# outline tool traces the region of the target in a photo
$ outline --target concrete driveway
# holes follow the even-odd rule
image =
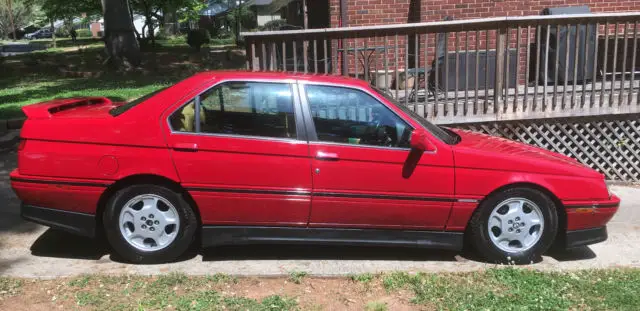
[[[441,271],[472,271],[492,266],[453,252],[400,248],[289,246],[241,246],[213,248],[189,255],[179,262],[157,265],[132,265],[119,262],[110,253],[107,245],[101,242],[51,230],[22,220],[19,215],[19,202],[9,187],[8,173],[16,166],[15,153],[9,149],[0,152],[0,202],[4,203],[0,209],[0,275],[48,278],[62,276],[71,276],[88,273],[129,274],[155,274],[178,271],[194,275],[220,273],[239,275],[282,275],[292,271],[304,271],[310,274],[327,276],[382,272],[395,270],[436,272]],[[640,267],[640,217],[640,187],[628,186],[614,186],[613,191],[621,197],[623,202],[620,211],[609,225],[609,238],[606,242],[569,251],[547,254],[541,262],[530,265],[535,268],[547,270],[617,267],[623,266]]]

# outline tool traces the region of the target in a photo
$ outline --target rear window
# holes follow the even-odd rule
[[[108,112],[113,116],[118,116],[123,113],[143,102],[168,88],[169,87],[165,87],[145,95],[139,98],[129,102],[121,106],[112,109]]]

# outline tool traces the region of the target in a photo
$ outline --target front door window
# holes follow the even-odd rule
[[[356,89],[328,86],[306,85],[306,92],[313,120],[319,141],[348,144],[388,147],[410,148],[409,140],[413,129],[409,125],[383,104],[367,93]]]

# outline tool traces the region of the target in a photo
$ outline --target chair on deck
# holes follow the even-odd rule
[[[426,72],[424,67],[420,68],[411,68],[406,71],[406,75],[409,76],[416,77],[417,80],[409,96],[409,101],[414,101],[419,89],[425,87],[425,78],[428,73],[429,84],[427,87],[427,92],[431,93],[435,98],[436,92],[436,88],[441,86],[435,84],[435,75],[436,61],[439,68],[443,68],[445,58],[447,55],[447,48],[445,45],[445,39],[448,33],[438,33],[436,39],[437,44],[436,47],[436,55],[430,67],[426,67]],[[450,22],[454,18],[448,16],[443,19]],[[425,98],[428,97],[429,94],[425,94]],[[439,89],[441,93],[445,90]],[[419,58],[419,55],[414,56]]]

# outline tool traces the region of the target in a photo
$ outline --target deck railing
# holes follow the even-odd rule
[[[638,93],[640,78],[635,76],[636,69],[640,64],[638,49],[638,27],[640,12],[627,13],[588,14],[511,17],[375,26],[242,33],[247,47],[247,68],[253,70],[284,71],[346,75],[366,80],[389,92],[398,100],[429,120],[442,124],[505,120],[551,118],[574,116],[635,113],[640,112]]]

